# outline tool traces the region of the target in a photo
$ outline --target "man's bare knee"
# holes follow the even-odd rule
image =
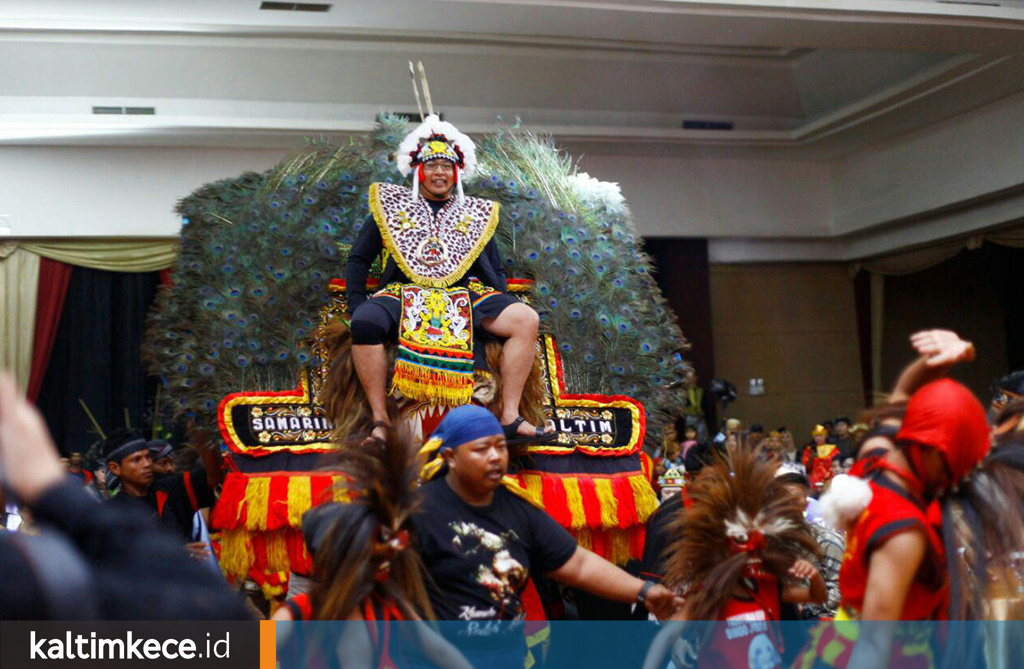
[[[508,331],[510,337],[522,336],[531,334],[535,335],[539,327],[539,317],[536,311],[525,304],[517,304],[509,307],[499,317],[504,330]]]

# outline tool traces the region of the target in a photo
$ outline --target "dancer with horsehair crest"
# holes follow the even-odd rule
[[[829,595],[822,576],[806,557],[816,558],[820,549],[803,518],[805,500],[790,493],[776,475],[776,465],[763,459],[756,450],[734,447],[700,472],[669,527],[675,537],[666,552],[665,582],[681,591],[686,602],[668,624],[664,625],[648,650],[643,669],[661,669],[668,649],[677,644],[674,655],[699,667],[780,667],[783,649],[779,624],[781,603],[824,603]]]
[[[406,435],[388,430],[387,439],[347,445],[331,456],[328,469],[341,473],[350,502],[332,502],[312,508],[302,518],[302,531],[314,561],[313,590],[287,600],[274,615],[276,621],[347,621],[339,638],[337,628],[314,626],[285,626],[284,653],[294,652],[300,666],[307,666],[312,659],[326,660],[333,652],[344,658],[344,665],[389,668],[414,665],[405,653],[414,649],[435,666],[462,669],[470,666],[460,652],[423,621],[434,617],[425,584],[421,561],[410,545],[411,516],[421,501],[416,482],[420,470],[415,448]],[[324,666],[336,666],[335,658]]]

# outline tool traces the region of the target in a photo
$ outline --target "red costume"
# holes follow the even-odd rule
[[[772,669],[781,666],[781,656],[784,647],[778,623],[781,609],[780,586],[778,579],[772,574],[760,572],[756,576],[746,579],[744,585],[750,596],[749,600],[736,597],[729,598],[719,612],[714,630],[699,651],[698,668],[722,669],[731,668],[741,668]]]
[[[959,482],[983,459],[989,448],[989,429],[982,406],[965,387],[948,378],[925,385],[911,397],[896,441],[909,461],[911,471],[906,471],[883,458],[877,458],[854,470],[869,482],[870,499],[848,531],[846,552],[840,572],[840,587],[843,597],[837,620],[856,619],[862,615],[868,580],[871,552],[901,532],[918,531],[926,537],[928,549],[907,594],[900,616],[903,621],[943,620],[948,617],[949,595],[945,548],[936,528],[941,524],[936,501],[924,499],[926,490],[920,474],[925,471],[924,449],[934,449],[942,455],[953,485]],[[817,663],[842,669],[849,661],[858,637],[857,628],[823,625],[814,631],[809,647],[793,666],[802,669],[812,667]],[[898,628],[890,657],[890,666],[927,669],[935,664],[928,642],[931,626],[909,626]],[[904,485],[896,484],[886,473],[894,473]]]

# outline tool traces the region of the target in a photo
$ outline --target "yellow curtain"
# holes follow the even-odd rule
[[[31,368],[35,324],[40,256],[24,251],[13,244],[0,243],[0,368],[12,372],[19,387],[24,392],[28,384]]]
[[[40,256],[78,266],[102,270],[122,272],[145,272],[162,270],[172,266],[177,255],[179,244],[179,239],[137,240],[115,240],[70,239],[66,240],[41,240],[16,242],[22,250]]]

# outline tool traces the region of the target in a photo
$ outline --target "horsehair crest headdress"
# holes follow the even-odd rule
[[[414,92],[422,121],[420,125],[407,135],[400,144],[396,156],[396,164],[403,177],[413,174],[413,195],[417,197],[419,188],[419,166],[430,160],[443,159],[450,161],[456,166],[456,179],[459,199],[464,200],[463,178],[471,177],[476,169],[476,153],[473,141],[449,122],[443,121],[434,112],[424,69],[422,63],[418,63],[419,74],[422,82],[428,115],[423,118],[423,111],[416,82],[416,74],[410,61],[410,71],[413,81]]]
[[[805,502],[786,491],[784,482],[776,478],[776,466],[761,459],[756,450],[733,447],[724,454],[718,454],[714,463],[704,468],[691,484],[690,494],[691,504],[674,513],[669,527],[674,537],[666,554],[664,581],[672,586],[689,589],[688,601],[693,607],[693,619],[708,620],[716,618],[722,605],[732,596],[733,587],[744,577],[766,573],[783,579],[795,557],[805,554],[817,556],[820,550],[803,518]]]

